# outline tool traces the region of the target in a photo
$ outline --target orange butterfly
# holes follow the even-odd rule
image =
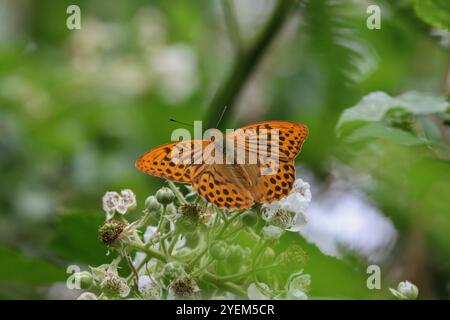
[[[288,195],[292,188],[295,180],[295,173],[294,160],[300,152],[303,144],[308,134],[308,128],[303,124],[284,121],[265,121],[245,126],[224,137],[236,141],[234,149],[239,148],[248,152],[244,162],[235,161],[231,164],[215,163],[209,158],[202,158],[206,148],[217,146],[218,140],[188,140],[169,143],[152,149],[137,160],[135,164],[138,169],[148,174],[170,180],[175,182],[192,184],[193,188],[207,201],[225,209],[235,209],[248,208],[257,203],[270,203],[281,199]],[[277,149],[278,164],[276,168],[261,159],[268,156],[271,149]],[[174,154],[179,154],[180,150],[188,151],[187,157],[174,157]],[[267,147],[265,151],[256,141],[265,140]],[[252,155],[256,155],[257,162],[253,163],[249,161]],[[239,140],[238,137],[247,134],[246,140]],[[248,138],[249,131],[257,140]],[[271,137],[270,132],[276,132],[275,138]],[[195,147],[200,145],[200,149]],[[223,157],[227,157],[224,153]]]

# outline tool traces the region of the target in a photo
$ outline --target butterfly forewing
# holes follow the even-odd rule
[[[135,164],[138,169],[148,174],[181,183],[192,183],[192,179],[198,175],[205,167],[205,165],[202,159],[202,148],[210,143],[209,141],[197,140],[190,141],[184,141],[171,143],[157,147],[151,150],[138,159]]]

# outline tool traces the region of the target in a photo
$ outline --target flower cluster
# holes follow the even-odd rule
[[[128,221],[128,213],[137,205],[135,193],[128,189],[117,192],[107,192],[103,198],[103,206],[106,216],[105,222],[99,229],[99,239],[115,257],[110,264],[98,266],[74,275],[83,284],[81,288],[87,290],[80,295],[79,299],[224,299],[307,299],[311,280],[309,275],[302,273],[306,255],[299,245],[294,243],[281,250],[276,245],[285,231],[295,231],[297,227],[305,222],[304,213],[312,199],[309,184],[299,179],[295,182],[292,192],[285,198],[278,202],[246,210],[226,211],[204,201],[188,186],[185,196],[172,182],[147,198],[141,215],[134,221]],[[280,270],[275,278],[273,270]]]

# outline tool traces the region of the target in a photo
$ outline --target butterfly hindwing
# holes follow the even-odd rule
[[[288,162],[280,162],[278,169],[275,174],[267,175],[261,175],[257,180],[258,189],[262,191],[258,197],[257,202],[262,203],[269,203],[280,200],[288,195],[291,191],[293,187],[295,180],[295,170],[294,161]]]
[[[253,205],[254,201],[250,192],[245,188],[243,186],[233,173],[233,166],[221,165],[210,165],[198,175],[193,183],[193,186],[202,197],[207,201],[216,205],[221,208],[228,209],[234,209],[247,208]]]

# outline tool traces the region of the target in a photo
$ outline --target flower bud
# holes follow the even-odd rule
[[[176,278],[185,275],[186,273],[183,267],[180,263],[176,262],[170,262],[165,265],[164,266],[161,272],[161,278],[167,283],[169,283],[175,279]]]
[[[226,259],[230,252],[228,244],[225,241],[221,240],[217,240],[212,243],[212,244],[209,249],[209,252],[212,257],[217,260],[221,260]]]
[[[188,298],[190,297],[200,290],[196,282],[192,277],[188,276],[181,276],[172,281],[170,285],[170,293],[179,298]]]
[[[77,299],[78,300],[98,300],[98,297],[93,293],[89,292],[85,292],[81,294]]]
[[[178,215],[178,211],[176,206],[172,203],[171,203],[167,205],[164,213],[165,217],[170,221],[175,221]]]
[[[160,204],[166,205],[173,202],[175,198],[175,195],[172,190],[166,187],[164,187],[159,190],[158,190],[156,194],[156,198]]]
[[[157,211],[155,212],[159,212],[163,209],[162,208],[161,202],[160,204],[155,196],[149,196],[145,201],[145,209],[146,209],[150,212]]]
[[[252,227],[256,225],[258,221],[258,217],[257,213],[253,210],[248,210],[243,213],[242,213],[241,217],[240,217],[244,225],[249,226],[247,227]]]
[[[231,245],[230,247],[229,245],[229,250],[228,257],[227,261],[231,262],[233,264],[238,264],[248,257],[249,253],[248,250],[245,249],[239,245]]]
[[[109,246],[112,245],[125,229],[126,225],[125,223],[120,221],[113,220],[108,222],[107,222],[99,228],[99,237],[102,243]]]
[[[397,290],[390,288],[391,293],[398,299],[405,300],[413,300],[417,299],[419,291],[417,286],[412,283],[408,281],[403,281],[398,284]]]
[[[92,274],[86,271],[81,271],[83,272],[79,272],[72,274],[69,278],[72,284],[73,283],[79,285],[79,289],[86,289],[90,288],[93,283],[93,278]]]

